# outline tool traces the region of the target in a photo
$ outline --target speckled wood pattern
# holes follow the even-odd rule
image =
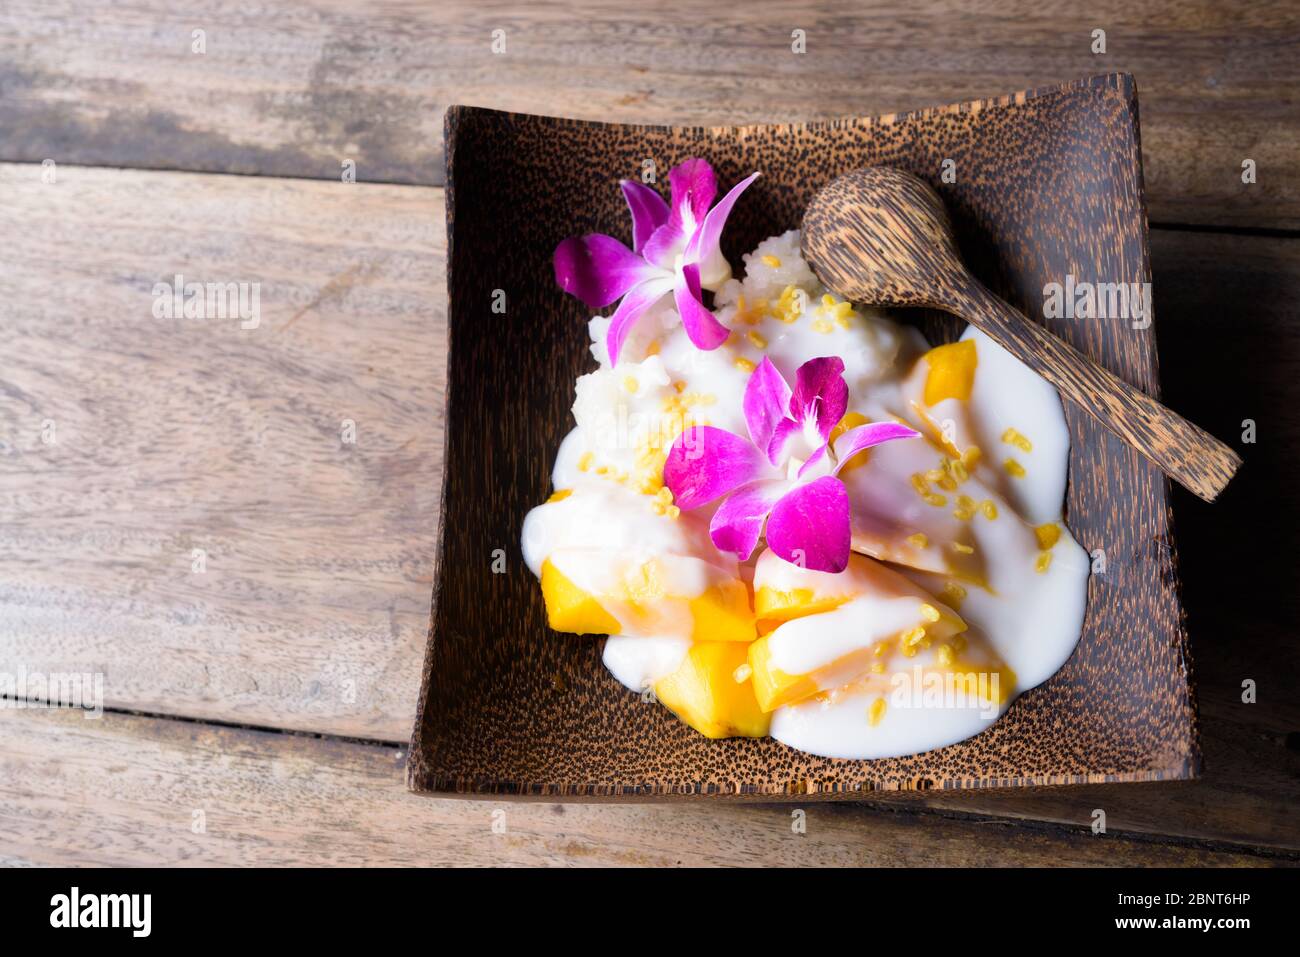
[[[1002,720],[974,739],[920,755],[877,761],[823,760],[766,739],[706,740],[657,704],[622,689],[599,663],[603,639],[553,633],[548,627],[539,586],[523,564],[518,540],[524,514],[550,494],[549,473],[559,441],[571,427],[572,380],[591,367],[584,306],[554,285],[550,254],[570,234],[603,231],[630,241],[628,216],[616,180],[637,177],[651,160],[664,187],[667,169],[691,155],[708,159],[724,189],[754,169],[764,172],[733,211],[723,245],[733,263],[766,236],[798,226],[805,205],[817,188],[857,166],[892,165],[912,171],[936,187],[951,213],[962,254],[976,276],[1031,317],[1043,322],[1043,286],[1072,274],[1078,281],[1147,282],[1150,274],[1135,87],[1128,76],[1111,75],[1048,89],[908,114],[807,124],[705,128],[608,125],[460,107],[447,111],[449,347],[446,453],[440,536],[427,652],[408,769],[408,786],[419,792],[576,799],[725,795],[759,798],[851,797],[866,790],[1013,786],[1191,777],[1200,766],[1196,719],[1171,526],[1168,482],[1154,467],[1076,408],[1065,410],[1073,437],[1066,520],[1084,548],[1105,552],[1105,571],[1091,577],[1084,635],[1073,657],[1051,681],[1021,696]],[[1126,320],[1056,320],[1044,324],[1098,362],[1152,395],[1159,394],[1154,327],[1136,331]],[[954,339],[961,324],[940,315],[909,312],[933,341]],[[945,160],[952,160],[955,182],[944,182]]]

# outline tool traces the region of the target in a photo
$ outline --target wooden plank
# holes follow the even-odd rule
[[[1087,827],[1016,827],[981,817],[815,804],[805,808],[737,804],[573,805],[436,800],[409,795],[401,786],[403,753],[395,748],[118,715],[94,722],[69,711],[4,713],[0,752],[0,844],[9,863],[112,865],[551,865],[588,866],[838,865],[1015,866],[1033,865],[1252,866],[1295,862],[1288,856],[1254,854],[1240,848],[1133,839],[1113,832],[1094,836]],[[792,826],[802,810],[804,834]]]
[[[367,737],[407,737],[427,624],[439,493],[446,317],[441,292],[445,243],[441,192],[435,189],[60,167],[54,184],[42,184],[39,166],[0,167],[0,232],[11,239],[0,278],[0,611],[0,669],[103,671],[109,702],[117,706]],[[189,281],[260,283],[260,324],[246,330],[239,319],[155,319],[153,286],[180,273]],[[355,443],[346,442],[344,420],[355,422]]]
[[[1255,0],[1244,7],[1211,0],[1077,3],[1031,0],[961,6],[942,0],[890,0],[869,5],[818,0],[730,7],[687,0],[642,6],[609,0],[576,0],[558,8],[466,0],[358,4],[344,0],[250,3],[245,0],[204,0],[180,10],[163,0],[10,0],[0,11],[0,159],[338,178],[342,161],[352,159],[362,180],[425,184],[441,183],[441,112],[452,103],[637,123],[779,122],[900,111],[1044,86],[1094,73],[1132,71],[1140,87],[1150,213],[1154,221],[1300,228],[1300,183],[1288,173],[1300,146],[1300,8],[1287,0]],[[1240,166],[1247,157],[1258,164],[1258,183],[1243,185]],[[1105,30],[1106,53],[1093,53],[1093,30]],[[806,52],[792,53],[792,31],[804,30]],[[495,30],[504,30],[505,52],[493,53]],[[203,30],[204,53],[194,52],[194,30]]]
[[[427,615],[440,469],[444,310],[440,190],[68,168],[47,186],[34,166],[0,166],[0,229],[17,238],[0,270],[0,458],[0,671],[102,670],[110,707],[402,742],[409,736]],[[1207,777],[1194,784],[987,794],[924,794],[918,799],[949,812],[1086,824],[1099,806],[1117,830],[1296,848],[1300,759],[1286,738],[1300,723],[1294,685],[1299,651],[1283,637],[1299,611],[1285,562],[1225,562],[1223,557],[1258,553],[1260,529],[1294,527],[1294,506],[1281,482],[1297,466],[1300,420],[1292,412],[1300,355],[1289,332],[1300,320],[1300,242],[1157,230],[1152,240],[1166,395],[1175,406],[1228,440],[1248,415],[1260,420],[1260,442],[1243,448],[1248,465],[1215,507],[1181,499],[1176,513],[1204,724]],[[254,331],[225,320],[158,321],[152,317],[152,284],[180,271],[195,279],[261,282],[262,322]],[[341,445],[338,428],[345,415],[358,422],[357,445]],[[1239,701],[1244,677],[1260,682],[1259,705]],[[191,572],[195,547],[208,551],[207,573]],[[47,418],[56,426],[53,446],[40,440]],[[1203,388],[1208,371],[1220,390]]]

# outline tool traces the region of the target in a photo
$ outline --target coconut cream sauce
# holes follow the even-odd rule
[[[573,429],[558,450],[552,478],[558,496],[528,513],[522,532],[523,557],[536,575],[547,560],[577,587],[596,595],[624,632],[607,639],[603,659],[614,678],[637,692],[676,670],[691,644],[690,601],[715,584],[740,578],[758,588],[830,590],[845,599],[828,611],[780,623],[766,636],[773,663],[791,674],[809,674],[908,626],[923,604],[958,613],[968,626],[958,642],[918,645],[911,656],[883,648],[871,674],[844,682],[831,668],[819,682],[822,694],[774,710],[771,736],[795,748],[828,757],[875,758],[920,752],[968,738],[992,724],[1015,696],[1052,676],[1072,653],[1082,627],[1089,561],[1061,520],[1069,442],[1059,397],[1047,383],[975,329],[966,330],[978,356],[970,397],[923,404],[926,343],[916,331],[827,295],[799,255],[797,231],[766,240],[748,257],[744,281],[731,280],[716,294],[715,312],[736,334],[718,350],[703,353],[690,343],[669,297],[637,324],[617,368],[610,368],[603,345],[608,319],[590,321],[597,370],[577,379]],[[872,420],[899,418],[931,437],[879,445],[841,472],[853,503],[854,550],[886,562],[909,583],[881,589],[846,572],[838,576],[798,569],[761,550],[744,566],[713,548],[707,531],[713,507],[680,513],[660,489],[663,456],[685,426],[708,424],[746,436],[741,399],[751,369],[766,355],[790,382],[799,364],[825,354],[843,358],[851,411]],[[975,446],[979,453],[957,489],[917,485],[916,476],[935,475],[944,457]],[[649,602],[642,569],[648,561],[657,569]],[[973,676],[971,685],[950,679],[953,674]]]

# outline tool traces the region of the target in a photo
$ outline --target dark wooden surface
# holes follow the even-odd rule
[[[1003,5],[996,14],[925,2],[871,16],[830,5],[759,8],[747,23],[711,8],[676,18],[624,5],[551,11],[491,4],[210,3],[174,13],[168,5],[17,1],[0,8],[0,221],[9,242],[0,279],[0,670],[104,669],[110,711],[97,723],[75,715],[0,710],[0,860],[9,863],[956,863],[1293,863],[1300,859],[1300,667],[1294,563],[1300,350],[1300,193],[1287,165],[1297,155],[1297,18],[1292,4]],[[1151,250],[1164,399],[1215,434],[1239,441],[1246,418],[1257,426],[1242,472],[1213,507],[1176,493],[1174,515],[1200,704],[1205,770],[1201,781],[988,793],[930,793],[808,810],[807,835],[792,834],[789,807],[555,807],[420,799],[404,794],[403,765],[419,676],[438,504],[444,288],[440,189],[375,185],[376,180],[437,184],[441,110],[452,101],[607,119],[686,122],[791,119],[910,108],[1045,84],[1098,70],[1087,34],[1100,26],[1109,36],[1104,68],[1137,72],[1152,220]],[[263,281],[262,334],[161,325],[149,315],[151,285],[177,271]],[[770,31],[783,51],[798,19],[808,20],[809,60],[772,61]],[[506,59],[484,56],[498,23],[509,35]],[[1240,157],[1256,154],[1259,183],[1240,184]],[[190,30],[206,23],[208,54],[189,54]],[[340,448],[339,419],[358,422],[357,446]],[[207,578],[191,575],[191,548],[209,550]],[[344,157],[357,159],[358,184],[336,181]],[[1095,808],[1107,810],[1108,835],[1089,832]],[[42,159],[58,163],[57,185],[41,183]],[[46,418],[59,424],[56,446],[39,441]],[[1258,704],[1241,702],[1244,680],[1258,683]],[[204,174],[76,168],[79,163]],[[194,810],[206,811],[206,832],[193,832]]]

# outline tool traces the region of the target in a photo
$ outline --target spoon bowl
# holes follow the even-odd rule
[[[945,308],[945,302],[934,297],[947,288],[962,285],[967,275],[956,246],[951,221],[941,198],[926,182],[904,171],[888,167],[868,167],[853,171],[831,182],[814,196],[804,215],[801,241],[803,254],[823,283],[850,300],[870,305]]]

